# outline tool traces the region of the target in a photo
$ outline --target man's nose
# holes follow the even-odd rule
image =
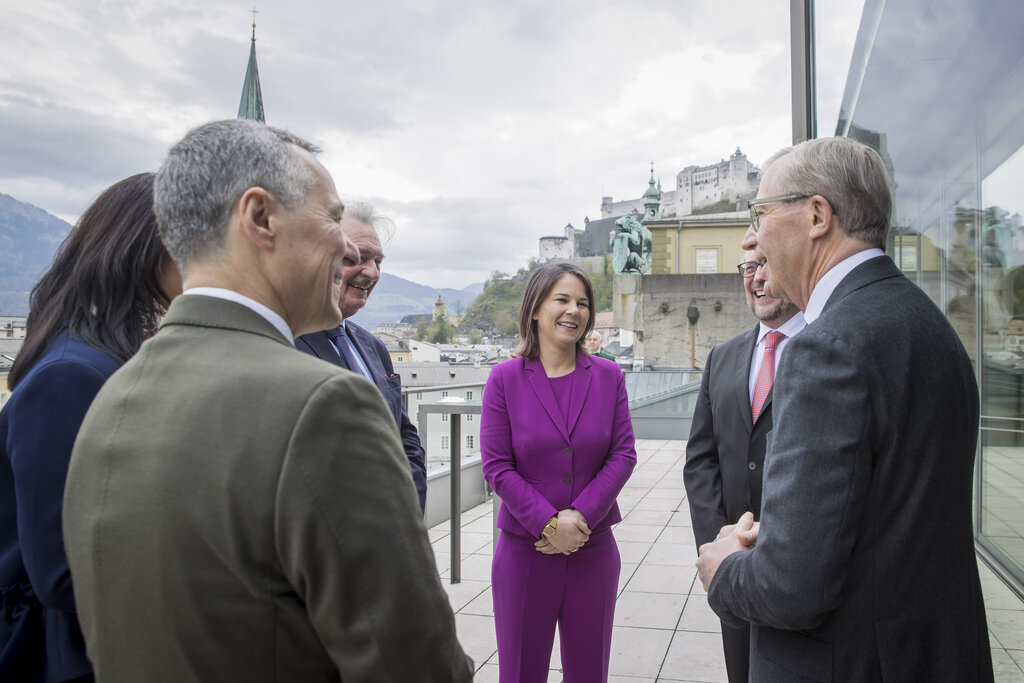
[[[352,240],[342,231],[342,238],[344,242],[345,249],[345,253],[343,260],[345,267],[350,267],[359,263],[361,259],[360,253],[358,248]]]
[[[745,251],[753,250],[757,245],[757,234],[754,230],[753,225],[750,225],[743,238],[741,244],[741,248]]]

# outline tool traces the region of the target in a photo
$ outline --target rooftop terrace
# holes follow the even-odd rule
[[[694,566],[696,553],[681,475],[686,441],[638,440],[638,465],[618,499],[624,517],[615,532],[622,560],[609,680],[614,683],[642,683],[690,681],[726,681],[718,620],[709,607]],[[429,529],[440,575],[455,613],[460,641],[477,666],[476,682],[485,683],[499,680],[490,586],[493,520],[490,501],[462,514],[462,583],[450,584],[449,526],[447,522]],[[979,561],[997,682],[1024,682],[1024,605],[984,564]],[[548,682],[562,681],[556,637]]]

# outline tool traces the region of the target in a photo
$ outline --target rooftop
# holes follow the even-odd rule
[[[645,683],[687,681],[727,681],[718,619],[709,607],[694,565],[696,553],[681,476],[686,441],[637,440],[638,465],[618,499],[624,518],[615,531],[622,562],[615,618],[609,681],[616,683]],[[492,505],[489,501],[462,514],[462,583],[450,585],[449,523],[430,528],[429,532],[442,581],[456,615],[457,630],[462,646],[477,664],[476,683],[499,681],[490,585],[492,542]],[[979,560],[997,681],[1024,681],[1024,604]],[[562,681],[556,637],[548,682]]]

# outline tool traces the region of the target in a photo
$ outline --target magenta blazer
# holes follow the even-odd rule
[[[537,539],[548,520],[560,510],[574,508],[582,514],[594,532],[605,529],[622,519],[615,499],[636,465],[635,443],[622,371],[612,361],[578,352],[567,426],[540,361],[518,357],[496,365],[489,375],[483,395],[480,438],[483,475],[502,502],[496,525],[504,531]]]

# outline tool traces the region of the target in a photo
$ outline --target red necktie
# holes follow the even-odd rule
[[[775,371],[775,350],[778,343],[784,338],[784,334],[776,330],[767,334],[765,338],[765,347],[764,354],[755,385],[752,403],[752,419],[756,422],[773,383]]]

